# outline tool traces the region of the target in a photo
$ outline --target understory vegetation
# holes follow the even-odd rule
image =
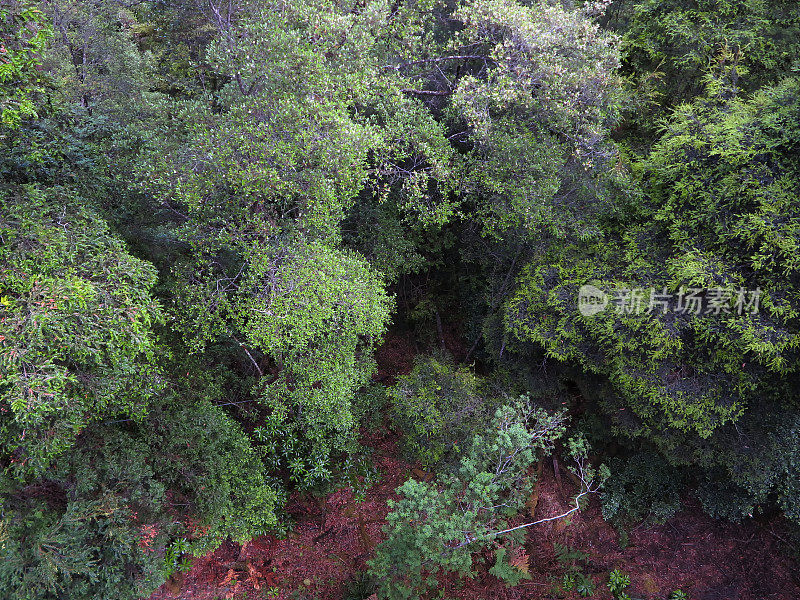
[[[386,427],[396,434],[403,459],[419,468],[397,491],[363,585],[380,599],[437,598],[438,577],[474,575],[476,554],[493,556],[491,573],[513,587],[530,576],[520,550],[540,519],[521,520],[543,458],[558,455],[577,491],[566,518],[595,498],[616,528],[666,522],[692,497],[713,517],[737,521],[769,516],[800,532],[800,8],[793,0],[0,0],[0,596],[13,600],[141,599],[221,544],[292,531],[286,501],[292,493],[369,485],[371,469],[363,434]],[[378,382],[375,352],[389,331],[403,331],[418,342],[413,368],[385,386]],[[581,556],[562,548],[563,591],[589,596],[595,585],[581,570]],[[627,575],[615,570],[606,583],[614,598],[627,598]]]

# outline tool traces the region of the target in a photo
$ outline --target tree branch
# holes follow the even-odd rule
[[[261,377],[263,377],[264,373],[252,355],[243,343],[238,340],[231,332],[229,332],[233,340],[242,348],[249,358],[255,367]]]

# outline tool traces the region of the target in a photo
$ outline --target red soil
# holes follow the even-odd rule
[[[563,568],[556,560],[554,542],[589,554],[582,571],[596,582],[598,588],[592,598],[605,600],[613,598],[605,586],[610,571],[616,568],[630,575],[632,585],[626,590],[632,598],[651,599],[666,599],[673,590],[682,589],[693,600],[800,600],[800,573],[795,562],[788,555],[786,546],[780,539],[779,523],[756,523],[734,524],[713,519],[702,512],[694,502],[687,501],[682,512],[663,525],[633,528],[626,549],[621,548],[617,532],[601,518],[598,499],[594,499],[587,509],[565,521],[556,521],[535,526],[529,531],[525,548],[530,558],[531,580],[522,582],[517,588],[504,588],[501,582],[486,572],[492,563],[490,559],[479,576],[460,589],[449,589],[446,594],[454,598],[540,599],[556,598],[551,592],[553,574],[560,578]],[[539,484],[539,499],[535,511],[536,519],[559,514],[569,508],[571,485],[564,481],[565,496],[560,491],[552,470],[545,469]],[[517,520],[522,523],[528,514]]]
[[[396,376],[408,374],[413,369],[415,350],[413,342],[407,337],[394,332],[390,332],[385,336],[384,343],[375,351],[375,357],[378,364],[378,370],[375,379],[389,386],[396,382]]]
[[[446,597],[465,599],[552,599],[553,576],[560,577],[564,569],[555,561],[554,542],[588,553],[583,571],[598,584],[593,599],[611,599],[605,587],[608,572],[617,567],[631,576],[630,595],[635,598],[666,598],[673,589],[681,588],[694,600],[797,600],[800,596],[800,576],[773,529],[778,525],[751,523],[737,525],[711,519],[691,504],[665,525],[637,528],[631,533],[628,548],[620,549],[617,532],[602,520],[596,499],[589,508],[570,519],[537,525],[529,530],[526,546],[532,579],[507,589],[501,581],[487,573],[493,559],[488,555],[477,558],[478,574],[472,581],[450,578],[442,582]],[[294,495],[287,509],[298,521],[295,531],[282,541],[270,536],[257,539],[243,548],[229,542],[211,555],[197,559],[185,579],[164,586],[153,595],[150,600],[214,600],[218,598],[268,598],[267,589],[275,585],[279,600],[287,599],[292,590],[305,590],[304,599],[341,600],[343,585],[357,572],[364,569],[375,545],[382,539],[381,526],[387,512],[386,499],[393,497],[393,490],[414,472],[408,465],[395,459],[392,444],[385,440],[373,440],[382,455],[377,461],[385,478],[368,491],[364,503],[355,502],[349,489],[338,491],[321,500]],[[545,470],[539,483],[539,500],[535,509],[535,519],[559,514],[569,508],[570,484],[564,482],[567,498],[562,497],[552,471]]]
[[[293,494],[286,510],[296,519],[297,525],[286,539],[281,540],[271,536],[257,538],[244,547],[228,542],[213,554],[197,559],[189,572],[179,580],[168,583],[151,596],[150,600],[215,600],[219,598],[268,598],[267,589],[274,586],[280,588],[279,599],[286,599],[291,590],[304,589],[309,594],[303,597],[325,599],[341,598],[342,585],[357,571],[366,569],[366,563],[382,535],[380,530],[388,510],[386,500],[394,495],[393,490],[414,473],[408,464],[392,458],[397,454],[392,441],[385,437],[363,440],[376,448],[377,464],[382,474],[381,482],[369,489],[364,502],[357,503],[350,488],[337,491],[322,499]]]

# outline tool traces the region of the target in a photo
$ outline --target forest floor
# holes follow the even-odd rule
[[[710,518],[690,499],[685,500],[683,510],[663,525],[634,527],[626,539],[602,519],[596,497],[586,509],[570,517],[537,525],[528,530],[525,548],[531,578],[510,589],[488,572],[494,561],[493,555],[479,555],[476,561],[477,575],[472,579],[448,578],[441,582],[445,597],[467,600],[495,600],[579,598],[577,593],[557,595],[554,589],[570,565],[557,559],[557,546],[584,552],[584,558],[570,564],[596,583],[593,599],[607,600],[612,598],[605,585],[610,571],[617,568],[629,575],[632,583],[627,591],[632,598],[664,600],[674,589],[681,589],[693,600],[800,600],[800,573],[782,534],[780,520],[734,524]],[[370,594],[347,594],[347,585],[366,570],[366,562],[382,538],[381,528],[388,510],[385,500],[396,497],[394,490],[409,477],[426,477],[423,472],[398,458],[397,435],[384,429],[361,440],[375,451],[375,461],[381,475],[380,482],[367,490],[365,500],[360,503],[348,487],[321,498],[294,493],[286,509],[297,524],[285,540],[265,535],[243,546],[227,542],[215,552],[195,560],[190,571],[173,578],[153,594],[149,600],[295,599],[300,600],[357,600]],[[552,517],[569,509],[574,486],[551,459],[543,461],[539,480],[527,512],[516,520]],[[411,369],[412,348],[407,340],[392,335],[378,353],[380,377],[384,381]]]

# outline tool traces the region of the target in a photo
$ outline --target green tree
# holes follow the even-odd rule
[[[151,327],[162,319],[161,309],[149,292],[157,277],[153,267],[131,256],[98,215],[86,207],[67,189],[55,187],[46,189],[30,186],[6,188],[0,197],[0,219],[3,243],[0,249],[0,342],[2,350],[0,397],[3,412],[2,453],[21,471],[41,472],[54,457],[66,450],[89,423],[113,414],[141,418],[151,397],[164,385],[154,360],[158,350]]]
[[[32,96],[40,87],[39,60],[52,33],[52,28],[46,23],[42,12],[31,3],[11,0],[0,5],[0,30],[2,37],[0,44],[0,122],[3,127],[17,128],[22,119],[36,116],[35,104]]]
[[[552,450],[554,441],[565,433],[563,413],[550,414],[532,405],[525,396],[514,403],[499,407],[486,433],[473,436],[470,446],[463,454],[456,472],[440,474],[437,480],[427,483],[409,479],[397,491],[402,495],[398,502],[388,501],[392,512],[387,516],[386,539],[378,548],[370,566],[372,574],[379,580],[379,596],[387,598],[416,598],[437,584],[437,575],[448,572],[470,577],[473,573],[473,553],[483,548],[496,548],[498,562],[493,572],[505,576],[512,583],[521,577],[503,560],[508,549],[501,544],[505,536],[519,534],[540,521],[509,527],[508,520],[524,506],[534,482],[529,469],[538,458]],[[564,514],[544,521],[563,517],[579,509],[587,494],[595,492],[607,474],[605,468],[596,470],[585,461],[587,448],[584,440],[570,440],[570,448],[577,461],[574,471],[582,483],[574,507]]]
[[[724,76],[708,85],[708,96],[678,108],[649,157],[639,166],[645,195],[641,204],[629,206],[628,221],[609,222],[609,235],[619,235],[620,241],[552,248],[528,266],[513,297],[505,305],[505,322],[514,352],[533,344],[564,364],[583,385],[584,393],[599,402],[619,433],[655,444],[673,464],[700,467],[708,478],[735,497],[752,499],[740,506],[745,510],[765,501],[772,490],[787,509],[796,502],[790,476],[797,457],[791,445],[779,450],[780,441],[794,436],[797,405],[793,388],[797,369],[796,242],[798,82],[793,78],[762,90],[745,100],[731,94]],[[612,305],[600,315],[582,315],[577,309],[578,289],[587,283],[611,293]],[[631,292],[626,300],[629,310],[619,310],[623,297],[613,298],[614,290],[638,290],[642,310],[637,313]],[[688,289],[698,289],[699,310],[686,309]],[[683,292],[683,311],[676,305]],[[782,415],[780,424],[770,413]],[[669,295],[666,305],[658,300]]]
[[[724,68],[729,71],[730,82],[734,89],[750,93],[765,85],[773,85],[800,66],[796,59],[800,29],[800,12],[796,3],[785,0],[646,0],[629,3],[620,2],[620,13],[615,20],[623,35],[623,71],[636,82],[640,95],[637,113],[631,114],[631,121],[642,125],[648,133],[642,141],[646,144],[658,137],[653,125],[674,107],[702,95],[708,78],[714,72]]]
[[[91,115],[96,111],[107,118],[111,117],[133,124],[133,116],[145,107],[143,96],[153,85],[155,77],[151,53],[146,50],[140,51],[137,40],[141,26],[133,9],[138,3],[119,0],[86,3],[73,0],[45,0],[39,3],[52,24],[53,35],[49,50],[43,57],[43,66],[57,83],[52,93],[64,96],[63,100]]]
[[[9,598],[24,600],[48,600],[66,597],[77,600],[107,598],[134,599],[146,596],[163,583],[174,567],[168,561],[171,549],[182,561],[212,551],[227,537],[242,542],[275,526],[279,493],[263,476],[263,468],[240,427],[210,403],[174,399],[154,410],[140,423],[97,423],[45,475],[22,485],[0,476],[0,504],[3,514],[0,531],[0,585]]]
[[[484,396],[484,383],[466,367],[456,367],[446,360],[435,357],[430,357],[423,359],[418,359],[411,374],[399,377],[396,385],[389,389],[388,394],[392,402],[393,421],[403,433],[403,443],[413,459],[418,460],[427,468],[433,467],[445,459],[459,456],[463,449],[459,447],[473,431],[482,429],[491,420],[495,407]]]

